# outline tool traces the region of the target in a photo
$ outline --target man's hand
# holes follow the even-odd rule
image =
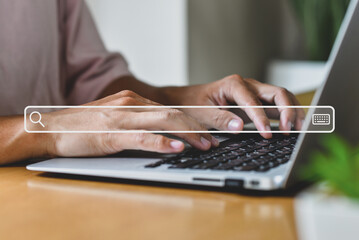
[[[131,91],[121,91],[121,92],[88,104],[86,106],[145,106],[148,108],[84,108],[68,109],[56,112],[42,114],[47,123],[45,130],[51,131],[51,128],[68,130],[71,129],[97,129],[101,128],[101,131],[127,130],[190,131],[206,131],[206,128],[200,124],[194,119],[183,112],[175,109],[165,108],[149,108],[152,106],[158,106],[159,104],[144,98]],[[150,151],[164,153],[177,153],[183,151],[184,147],[183,142],[160,135],[148,133],[112,133],[90,134],[70,134],[56,133],[54,134],[47,134],[47,151],[49,155],[56,156],[98,156],[112,154],[128,149]],[[218,146],[218,140],[207,133],[198,134],[196,133],[179,133],[174,135],[183,139],[193,146],[201,150],[207,150],[212,146]]]
[[[238,75],[231,75],[221,80],[208,84],[184,87],[163,88],[162,93],[167,100],[165,104],[179,105],[225,106],[231,104],[235,104],[239,106],[259,106],[264,103],[280,106],[300,105],[294,95],[285,89],[262,83],[252,79],[245,79]],[[189,109],[183,110],[203,124],[208,128],[213,128],[225,131],[239,131],[243,129],[244,123],[243,119],[250,119],[259,131],[271,131],[270,123],[265,110],[261,108],[248,108],[244,110],[247,116],[239,116],[229,111],[217,109],[204,109],[200,110],[194,109]],[[278,108],[280,117],[280,130],[285,131],[290,131],[293,126],[300,131],[305,115],[303,109]],[[270,138],[272,133],[260,133],[263,137]]]

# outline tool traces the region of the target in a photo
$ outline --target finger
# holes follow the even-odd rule
[[[293,108],[278,108],[278,109],[280,113],[280,130],[285,131],[291,131],[293,125],[295,124],[296,120],[296,110]],[[290,106],[294,105],[290,96],[287,90],[280,88],[277,92],[274,97],[274,103],[279,106]]]
[[[214,109],[201,109],[196,113],[207,117],[201,122],[209,128],[214,128],[218,130],[225,131],[242,131],[243,129],[244,123],[242,119],[238,116],[237,115],[226,110]]]
[[[295,129],[299,131],[302,130],[304,120],[305,120],[306,115],[304,110],[302,109],[304,108],[296,108],[296,116],[297,116],[295,124]],[[292,100],[296,106],[300,106],[301,105],[298,100],[293,94],[292,96]]]
[[[234,98],[228,100],[234,101],[237,105],[242,106],[261,106],[261,103],[254,93],[250,90],[243,80],[237,81],[231,86],[231,93],[229,94],[229,98]],[[259,134],[261,134],[264,138],[271,138],[273,134],[268,131],[271,131],[270,124],[269,120],[264,111],[263,108],[246,108],[244,110],[248,116],[253,122],[258,130],[263,132]]]
[[[154,152],[165,153],[178,153],[183,151],[185,147],[183,142],[165,137],[165,136],[148,133],[129,133],[127,134],[110,134],[109,141],[108,145],[112,148],[111,151],[116,152],[124,149],[135,150],[141,150]]]
[[[208,131],[204,126],[191,117],[190,117],[181,111],[172,109],[168,111],[158,114],[162,123],[164,130],[175,131],[201,131],[205,132]],[[217,147],[219,144],[218,140],[212,136],[208,133],[175,133],[173,134],[185,140],[190,144],[195,147],[202,150],[208,150],[212,146]],[[154,124],[158,125],[158,122],[154,123]]]
[[[182,111],[177,109],[162,109],[168,112],[161,112],[165,119],[169,119],[164,124],[165,128],[168,123],[167,127],[170,129],[172,128],[178,131],[201,131],[206,133],[193,134],[195,133],[184,134],[180,133],[174,134],[184,139],[192,145],[200,149],[204,150],[208,150],[208,145],[215,147],[219,146],[219,141],[215,137],[208,133],[208,128],[203,125],[203,124],[198,122],[195,118],[193,118]],[[175,124],[171,124],[169,120],[174,119],[178,122]],[[202,145],[198,145],[199,139]],[[192,139],[197,139],[197,141],[193,142]],[[187,136],[190,135],[190,138]],[[200,136],[200,139],[197,138]]]
[[[156,132],[161,127],[164,128],[160,130],[173,131],[208,131],[192,118],[188,117],[181,111],[173,109],[162,108],[158,109],[154,112],[154,108],[142,108],[120,109],[116,111],[117,115],[115,119],[121,119],[119,129],[145,129],[149,130],[154,127]],[[145,101],[145,99],[130,91],[123,91],[110,98],[113,105],[126,106],[152,106],[150,101]],[[203,150],[207,150],[212,146],[219,146],[219,141],[207,133],[185,134],[179,134],[178,135],[187,141],[192,145]],[[144,116],[140,119],[132,114],[130,117],[130,114],[135,112],[148,113],[148,116]],[[158,119],[162,116],[166,116],[165,119]],[[168,125],[172,122],[175,122],[175,124]],[[122,114],[126,110],[126,115]]]
[[[206,132],[209,130],[198,122],[198,121],[179,110],[172,109],[166,113],[163,113],[165,119],[167,119],[164,125],[169,124],[166,126],[170,128],[173,127],[179,131],[199,131]],[[212,146],[216,147],[219,145],[219,141],[210,134],[208,133],[203,133],[195,134],[193,133],[185,134],[180,133],[176,135],[186,140],[187,142],[196,147],[203,150],[208,150]],[[172,119],[176,119],[176,124],[170,124]],[[201,144],[198,146],[199,140]],[[192,140],[196,139],[196,141]]]
[[[123,125],[125,129],[144,129],[152,131],[165,131],[170,134],[177,136],[185,140],[190,144],[195,147],[204,150],[208,150],[211,146],[216,147],[219,145],[219,141],[209,133],[205,133],[209,130],[194,119],[190,117],[184,116],[172,117],[168,115],[168,111],[176,111],[172,109],[150,109],[147,111],[138,112],[135,114],[127,115],[126,118],[127,120],[122,121],[122,125]]]
[[[186,116],[183,112],[176,110],[172,109],[166,112],[145,112],[137,113],[135,112],[124,115],[117,117],[122,119],[119,123],[118,128],[123,129],[144,129],[154,131],[167,131],[171,132],[180,131],[188,131],[189,133],[173,133],[173,135],[180,137],[186,141],[193,146],[202,150],[208,150],[212,146],[218,146],[219,141],[207,133],[190,133],[192,131],[207,131],[207,129],[192,118]]]
[[[272,103],[278,106],[291,106],[296,104],[293,102],[292,95],[289,91],[284,88],[277,87],[267,84],[261,83],[257,81],[250,79],[249,81],[253,86],[255,88],[260,99],[265,101],[269,103]],[[282,108],[277,108],[280,113],[280,123],[279,128],[283,131],[291,131],[292,127],[296,122],[297,116],[297,112],[295,108]]]

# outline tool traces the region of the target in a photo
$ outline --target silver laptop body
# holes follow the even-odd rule
[[[57,158],[29,165],[27,170],[57,173],[116,178],[146,181],[221,187],[241,188],[259,190],[272,190],[285,188],[299,181],[298,172],[308,159],[308,155],[316,145],[318,138],[321,134],[300,133],[290,160],[286,163],[263,173],[253,171],[249,172],[183,169],[170,169],[165,165],[155,168],[145,168],[146,165],[156,162],[161,159],[155,156],[145,157],[146,153],[138,151],[139,157],[115,157],[93,158]],[[313,106],[322,105],[334,106],[336,113],[336,133],[355,143],[359,141],[359,19],[359,0],[352,0],[328,62],[326,80],[322,87],[317,92],[312,103]],[[311,126],[310,115],[309,113],[304,124],[305,129],[310,130]]]

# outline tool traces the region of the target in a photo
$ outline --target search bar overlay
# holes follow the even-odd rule
[[[335,129],[335,109],[330,106],[29,106],[24,109],[24,128],[26,132],[31,133],[156,133],[161,134],[170,133],[332,133]],[[199,125],[195,118],[203,124],[209,125],[213,122],[219,124],[222,120],[221,116],[227,112],[238,118],[242,119],[244,125],[243,129],[239,130],[222,129],[218,130],[212,126]],[[259,116],[266,117],[270,120],[270,128],[259,130],[255,127]],[[284,123],[287,123],[287,128],[283,130]],[[222,121],[227,121],[224,117]]]

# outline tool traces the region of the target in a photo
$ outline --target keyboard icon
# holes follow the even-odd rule
[[[315,125],[330,125],[330,114],[313,114],[312,117],[312,124]]]

